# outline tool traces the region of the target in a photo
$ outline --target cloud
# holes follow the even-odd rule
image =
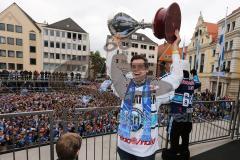
[[[205,21],[215,23],[225,17],[226,6],[230,7],[229,8],[228,14],[240,6],[240,0],[174,0],[127,0],[59,0],[0,0],[0,11],[4,10],[8,6],[15,2],[31,16],[35,20],[38,22],[44,22],[45,20],[50,24],[69,17],[76,21],[81,27],[89,33],[90,37],[90,46],[92,51],[99,50],[103,55],[104,53],[103,47],[105,43],[107,34],[110,34],[107,27],[107,21],[109,17],[119,11],[123,11],[127,13],[137,20],[139,21],[143,19],[147,22],[152,22],[153,19],[156,12],[160,7],[167,8],[172,3],[176,1],[180,6],[182,14],[181,34],[182,40],[185,37],[186,42],[189,43],[194,31],[200,12],[201,11]],[[157,40],[150,29],[137,31],[145,34],[159,44],[163,42],[163,40]]]

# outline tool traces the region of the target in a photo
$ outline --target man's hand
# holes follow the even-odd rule
[[[178,47],[181,40],[179,33],[179,31],[177,28],[175,31],[176,40],[175,40],[172,45],[172,49],[173,51],[177,50],[178,52],[178,48],[180,47]]]
[[[190,72],[193,76],[197,75],[197,71],[194,69],[193,68]]]

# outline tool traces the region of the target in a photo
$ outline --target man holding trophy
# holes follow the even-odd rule
[[[179,32],[181,21],[181,13],[178,4],[172,3],[167,9],[161,8],[156,13],[153,24],[148,24],[141,22],[139,23],[124,13],[119,13],[112,19],[108,21],[108,26],[111,34],[120,38],[125,38],[134,33],[137,29],[152,28],[155,36],[160,39],[165,38],[167,42],[172,44],[172,69],[170,74],[161,79],[150,79],[147,77],[148,69],[148,63],[146,58],[140,55],[136,55],[131,58],[129,73],[125,75],[123,71],[119,67],[117,63],[120,56],[125,56],[113,51],[109,56],[110,62],[107,62],[109,73],[113,83],[113,90],[122,100],[119,119],[118,136],[118,146],[117,150],[121,160],[155,160],[155,152],[159,149],[158,138],[158,109],[163,104],[169,103],[174,96],[174,90],[178,88],[183,78],[183,70],[181,64],[180,56],[178,51],[178,47],[180,40]]]

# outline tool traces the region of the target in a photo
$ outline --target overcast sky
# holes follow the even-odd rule
[[[130,15],[138,21],[143,19],[147,22],[152,22],[156,11],[162,7],[167,8],[171,3],[176,2],[180,5],[182,16],[182,21],[180,34],[182,39],[185,39],[186,43],[189,43],[199,16],[201,10],[204,20],[205,21],[215,23],[225,17],[227,5],[229,14],[240,6],[240,0],[175,0],[177,1],[169,0],[0,0],[0,11],[4,10],[8,6],[15,2],[24,10],[36,21],[42,23],[46,21],[50,24],[66,18],[70,17],[80,25],[83,29],[89,33],[90,37],[90,49],[93,51],[99,50],[104,55],[103,47],[105,43],[107,34],[110,34],[107,27],[107,19],[118,12],[122,11]],[[145,33],[149,37],[159,44],[164,43],[153,36],[152,29],[146,29],[144,30],[139,30],[140,33]]]

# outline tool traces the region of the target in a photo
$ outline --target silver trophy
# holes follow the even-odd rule
[[[135,32],[140,29],[150,28],[152,29],[155,36],[159,39],[165,38],[166,39],[168,43],[173,43],[176,39],[175,35],[175,31],[176,29],[180,30],[181,22],[181,13],[179,5],[176,3],[172,3],[167,9],[161,8],[157,11],[154,18],[153,23],[144,23],[144,20],[143,20],[139,22],[134,19],[130,16],[125,13],[121,12],[115,15],[112,19],[108,20],[108,27],[111,34],[120,38],[126,38]]]

